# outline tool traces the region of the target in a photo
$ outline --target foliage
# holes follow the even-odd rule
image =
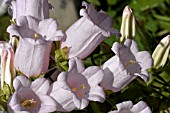
[[[120,29],[121,22],[122,16],[122,12],[125,6],[128,5],[133,9],[134,14],[136,18],[137,25],[136,23],[136,34],[135,39],[137,42],[140,50],[147,50],[152,54],[155,48],[161,39],[170,33],[170,11],[169,13],[170,1],[168,0],[125,0],[85,0],[95,5],[97,9],[102,9],[108,13],[112,17],[114,21],[114,28]],[[139,78],[130,83],[130,84],[120,92],[114,93],[110,91],[106,91],[107,97],[106,101],[104,103],[90,102],[90,105],[86,109],[73,111],[70,113],[105,113],[112,110],[116,109],[116,104],[126,100],[131,100],[135,103],[143,99],[150,107],[154,113],[169,113],[170,111],[170,61],[170,54],[169,58],[165,66],[156,70],[153,68],[149,70],[151,79],[147,84]],[[119,41],[118,37],[113,36],[108,38],[102,43],[97,48],[91,55],[84,60],[85,66],[96,65],[101,65],[108,59],[114,55],[110,49],[114,42]],[[7,40],[8,34],[5,32],[8,25],[9,25],[9,21],[10,17],[6,15],[0,18],[0,25],[1,25],[0,29],[1,33],[0,35],[0,39]],[[67,71],[67,63],[66,50],[57,50],[58,56],[55,56],[56,63],[57,62],[62,60],[62,64],[56,66],[63,66],[59,68]],[[1,98],[1,94],[0,94],[0,102],[3,106],[5,102]],[[0,109],[2,109],[1,107],[0,105]]]

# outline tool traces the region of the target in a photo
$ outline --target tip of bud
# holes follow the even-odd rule
[[[161,40],[162,43],[166,43],[168,40],[169,45],[170,43],[170,35],[168,35]]]
[[[125,7],[123,12],[128,12],[132,13],[132,11],[130,7],[131,6],[127,6]]]

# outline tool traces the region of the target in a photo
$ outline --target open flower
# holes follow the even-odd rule
[[[117,104],[116,105],[118,110],[115,110],[108,113],[152,113],[150,107],[143,101],[138,102],[137,104],[133,105],[132,101],[124,101],[124,102]]]
[[[145,82],[149,80],[149,78],[147,70],[148,69],[152,66],[152,62],[153,62],[152,58],[149,52],[145,51],[138,52],[138,48],[136,43],[134,40],[128,39],[127,39],[124,44],[125,45],[122,45],[117,42],[114,43],[112,47],[113,52],[116,54],[116,55],[111,58],[107,61],[101,66],[103,69],[105,74],[103,79],[101,83],[101,85],[104,89],[109,90],[109,89],[115,92],[119,91],[129,84],[130,82],[138,76],[142,78]]]
[[[29,16],[22,16],[17,20],[18,24],[19,25],[10,25],[7,30],[11,35],[14,35],[19,36],[19,41],[17,49],[15,55],[14,64],[15,62],[15,67],[17,70],[21,72],[28,77],[35,76],[37,76],[43,73],[46,73],[48,69],[49,59],[52,43],[52,41],[57,41],[64,40],[64,33],[61,31],[57,30],[57,24],[55,20],[53,19],[47,19],[40,21],[37,19],[33,17]]]
[[[70,57],[68,58],[76,57],[80,57],[78,58],[82,59],[86,57],[102,42],[105,38],[110,36],[114,34],[115,35],[119,35],[120,37],[120,33],[116,30],[112,29],[113,22],[111,18],[103,11],[97,12],[94,8],[94,6],[85,2],[84,3],[83,1],[82,6],[85,6],[86,9],[81,9],[80,11],[80,15],[83,16],[70,27],[68,29],[66,32],[67,37],[65,41],[61,43],[61,48],[64,48],[66,45],[69,49],[70,48],[68,56]]]
[[[49,18],[49,7],[52,5],[48,3],[48,0],[5,0],[5,2],[8,6],[9,13],[12,15],[13,19],[13,20],[20,17],[21,16],[27,16],[29,15],[41,20]]]
[[[10,86],[12,86],[12,82],[16,75],[14,65],[14,52],[12,47],[6,42],[0,42],[0,45],[2,45],[1,56],[1,88],[3,88],[4,82],[8,84]]]
[[[49,81],[44,78],[39,78],[34,81],[35,82],[30,83],[30,82],[26,77],[22,76],[17,76],[14,80],[13,84],[14,86],[15,91],[11,98],[9,99],[8,104],[8,109],[9,113],[23,113],[47,113],[52,112],[56,110],[57,106],[56,102],[49,96],[48,97],[47,93],[49,89]]]
[[[88,107],[89,100],[95,101],[104,102],[105,98],[105,94],[102,88],[98,85],[101,81],[103,77],[103,72],[99,67],[95,66],[90,67],[86,69],[84,69],[84,67],[80,59],[76,58],[72,59],[69,60],[69,68],[68,72],[63,72],[60,74],[59,75],[57,81],[53,83],[52,88],[51,86],[51,91],[49,92],[50,96],[54,98],[60,105],[59,109],[56,111],[71,111],[75,109],[76,108],[80,109],[84,109],[87,105]]]

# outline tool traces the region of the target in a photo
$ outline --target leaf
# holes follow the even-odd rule
[[[107,0],[108,5],[115,5],[117,2],[117,0]]]
[[[100,0],[86,0],[89,2],[95,5],[100,6],[101,5],[99,1]]]
[[[164,0],[148,0],[147,2],[144,0],[133,0],[133,2],[131,2],[130,6],[135,10],[142,10],[140,11],[146,10],[146,9],[155,7],[161,4]]]

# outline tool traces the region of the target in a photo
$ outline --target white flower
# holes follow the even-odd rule
[[[148,69],[152,66],[152,62],[153,62],[152,58],[149,52],[145,51],[138,52],[138,48],[136,42],[133,40],[127,39],[124,44],[125,45],[122,45],[117,42],[114,43],[112,49],[113,51],[116,55],[111,58],[107,61],[101,66],[104,71],[104,77],[101,83],[101,85],[104,89],[109,90],[111,90],[115,92],[119,91],[129,84],[130,82],[138,76],[142,78],[146,83],[149,79],[149,78],[147,70]]]
[[[26,77],[22,76],[17,76],[14,80],[14,87],[15,91],[11,98],[9,99],[8,104],[8,109],[9,113],[47,113],[55,111],[57,108],[57,104],[51,97],[47,95],[47,93],[49,89],[49,81],[44,78],[39,78],[34,81],[35,82],[30,83],[30,82]]]
[[[107,15],[104,11],[101,11],[97,12],[94,7],[94,6],[83,1],[82,6],[85,6],[85,9],[81,9],[80,11],[80,15],[83,16],[71,26],[70,26],[66,32],[67,37],[66,40],[67,41],[61,42],[61,48],[63,48],[67,46],[70,49],[69,52],[68,56],[69,58],[78,57],[81,59],[85,58],[86,57],[91,53],[92,53],[97,46],[107,37],[111,36],[112,35],[116,35],[120,36],[120,34],[117,30],[113,29],[112,28],[113,23],[112,18]]]
[[[53,40],[54,41],[61,41],[65,40],[65,35],[61,30],[57,30],[58,24],[57,26],[57,22],[53,19],[52,18],[48,19],[40,20],[35,18],[31,16],[19,16],[21,17],[17,19],[18,24],[16,25],[10,25],[7,29],[8,32],[12,35],[19,36],[19,41],[18,46],[16,50],[14,62],[15,62],[15,68],[22,73],[28,77],[37,76],[38,76],[43,73],[46,73],[48,69],[50,54],[51,49]]]
[[[69,68],[68,72],[63,72],[60,74],[59,75],[57,81],[53,83],[53,84],[51,87],[50,96],[54,98],[60,106],[58,110],[56,111],[71,111],[75,109],[76,108],[80,109],[84,109],[87,105],[88,107],[89,100],[94,101],[104,102],[105,98],[105,94],[103,89],[98,85],[101,81],[103,77],[103,71],[99,68],[101,67],[94,66],[84,69],[84,67],[80,59],[76,58],[75,59],[71,58],[69,62]]]
[[[108,113],[152,113],[150,107],[143,101],[141,101],[134,105],[133,104],[131,101],[124,101],[124,102],[117,104],[116,105],[118,110],[115,110]]]

